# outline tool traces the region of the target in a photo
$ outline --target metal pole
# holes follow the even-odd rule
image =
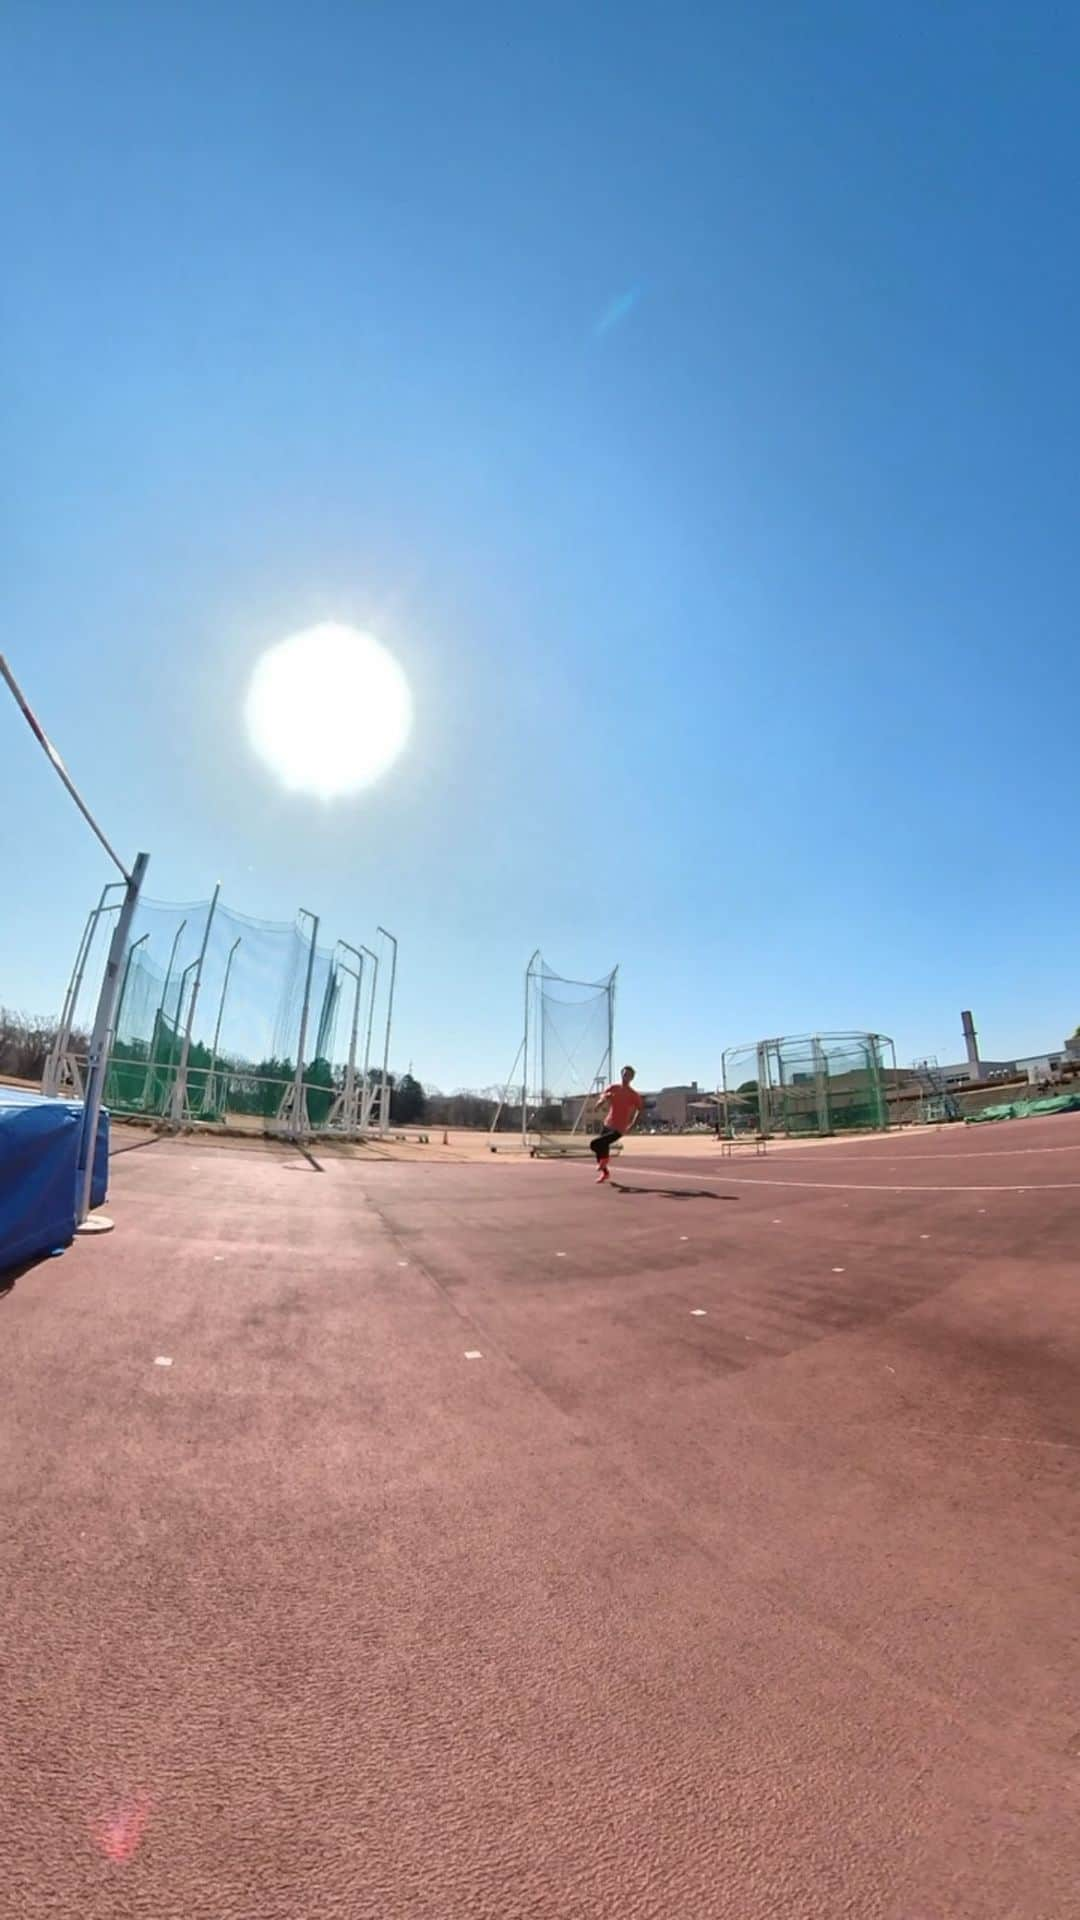
[[[97,907],[91,910],[83,933],[65,998],[55,1039],[44,1069],[42,1089],[45,1094],[54,1094],[59,1084],[59,1070],[61,1061],[68,1048],[76,1008],[89,955],[98,923],[104,912],[116,910],[120,903],[113,903],[106,908],[106,895],[122,883],[108,883],[103,888]]]
[[[349,1046],[345,1077],[343,1110],[347,1128],[353,1129],[355,1122],[355,1071],[363,973],[363,956],[361,951],[339,938],[338,945],[358,959],[358,969],[354,970],[346,966],[344,970],[352,974],[356,982]]]
[[[615,998],[618,973],[619,969],[617,965],[610,977],[609,988],[608,1029],[607,1083],[611,1084],[614,1080],[614,1055],[613,1048],[614,1030]]]
[[[120,992],[118,997],[113,1035],[114,1044],[118,1034],[134,953],[149,939],[149,931],[143,935],[128,948]]]
[[[77,1161],[76,1188],[76,1230],[106,1230],[112,1223],[103,1219],[89,1223],[95,1152],[110,1039],[122,964],[149,857],[139,852],[132,868],[111,940],[89,1049],[82,1130]]]
[[[75,786],[59,754],[48,738],[30,707],[4,657],[0,653],[0,675],[4,679],[43,750],[49,758],[62,782],[90,827],[128,884],[134,876],[130,874],[114,850]]]
[[[723,1132],[725,1137],[731,1138],[729,1091],[727,1076],[727,1050],[722,1053],[721,1064],[721,1079],[723,1114]],[[759,1093],[759,1131],[760,1129],[760,1091]]]
[[[188,978],[196,970],[198,963],[197,959],[188,963],[180,975],[179,980],[174,1027],[174,1038],[179,1032],[184,1000]],[[176,1086],[179,1075],[179,1056],[174,1071],[174,1080],[167,1100],[163,1102],[163,1116],[172,1121]]]
[[[540,956],[540,950],[536,949],[530,959],[525,974],[524,1032],[522,1052],[522,1087],[521,1110],[522,1142],[523,1148],[527,1148],[528,1067],[529,1063],[529,1026],[530,998],[533,964]]]
[[[310,996],[319,923],[319,917],[300,907],[299,913],[312,921],[312,932],[308,955],[303,1003],[298,1041],[298,1055],[293,1094],[294,1120],[298,1137],[306,1117],[306,1099],[303,1080],[304,1060]]]
[[[151,1054],[148,1064],[144,1092],[143,1105],[144,1111],[149,1103],[153,1070],[156,1064],[158,1035],[166,1004],[173,966],[179,941],[186,927],[186,917],[181,922],[174,936],[161,997],[155,1016],[151,1045]]]
[[[216,1092],[215,1086],[217,1067],[219,1040],[225,1001],[234,955],[241,942],[239,935],[230,949],[227,960],[219,1003],[213,1039],[211,1068],[207,1084],[210,1089]],[[207,1102],[204,1095],[204,1109]]]
[[[362,944],[362,950],[373,963],[373,972],[369,1000],[361,1094],[360,1127],[362,1132],[366,1130],[370,1123],[371,1101],[369,1083],[369,1071],[374,1011],[376,1002],[379,965],[379,956]]]
[[[195,966],[195,974],[184,1037],[171,1102],[171,1117],[176,1124],[180,1123],[186,1098],[186,1084],[194,1018],[200,990],[204,962],[211,928],[221,889],[219,881],[215,886],[209,908],[200,949]]]
[[[388,1080],[388,1067],[398,948],[398,939],[380,925],[376,931],[390,942],[392,947],[391,974],[388,995],[380,1101],[380,1135],[385,1136],[389,1123]]]

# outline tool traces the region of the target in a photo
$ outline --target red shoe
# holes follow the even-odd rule
[[[596,1184],[602,1184],[610,1180],[610,1170],[606,1162],[601,1162],[599,1171],[596,1178]]]

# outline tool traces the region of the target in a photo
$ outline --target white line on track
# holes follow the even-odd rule
[[[903,1163],[912,1160],[936,1160],[959,1158],[1008,1157],[1080,1151],[1080,1138],[1071,1144],[1050,1146],[972,1149],[943,1148],[939,1153],[929,1153],[901,1150]],[[830,1160],[863,1160],[874,1156],[875,1143],[867,1140],[864,1151],[858,1152],[827,1149]],[[806,1149],[783,1149],[785,1160]]]
[[[816,1191],[838,1191],[908,1193],[1008,1193],[1025,1194],[1067,1190],[1080,1191],[1080,1181],[1053,1183],[1041,1183],[1035,1187],[1005,1184],[955,1185],[907,1185],[886,1183],[786,1180],[769,1177],[752,1178],[720,1175],[724,1186],[737,1185],[752,1187],[782,1187]],[[668,1187],[673,1180],[688,1181],[700,1188],[701,1175],[686,1175],[650,1168]],[[621,1172],[637,1181],[641,1176],[636,1168],[624,1167]]]

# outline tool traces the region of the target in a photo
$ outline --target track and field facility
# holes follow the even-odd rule
[[[0,1687],[5,1816],[0,1834],[0,1914],[136,1920],[399,1920],[886,1916],[890,1920],[1065,1920],[1080,1887],[1080,1116],[818,1143],[726,1158],[712,1142],[630,1141],[609,1190],[596,1190],[587,1163],[509,1155],[397,1160],[359,1149],[223,1144],[115,1131],[110,1208],[118,1230],[24,1272],[0,1303],[5,1662]]]

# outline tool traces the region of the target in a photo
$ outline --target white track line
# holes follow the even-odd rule
[[[769,1177],[755,1178],[727,1176],[723,1184],[756,1187],[787,1187],[808,1190],[905,1193],[1038,1193],[1049,1191],[1080,1190],[1080,1181],[1057,1183],[1040,1183],[1036,1187],[1004,1184],[986,1185],[911,1185],[859,1182],[845,1182],[786,1180]],[[701,1187],[701,1176],[683,1175],[656,1170],[656,1177],[667,1185],[679,1180]],[[636,1169],[620,1169],[626,1176],[633,1172],[635,1180],[640,1177]],[[623,1183],[613,1179],[613,1184],[618,1186]]]
[[[945,1149],[937,1153],[910,1152],[900,1147],[902,1160],[938,1160],[957,1158],[1008,1157],[1080,1151],[1080,1139],[1071,1144],[1039,1147],[989,1148],[979,1150]],[[881,1150],[875,1143],[866,1142],[864,1152],[827,1150],[831,1159],[860,1160]],[[807,1149],[782,1149],[785,1159]],[[898,1150],[897,1142],[892,1142],[893,1150]]]

